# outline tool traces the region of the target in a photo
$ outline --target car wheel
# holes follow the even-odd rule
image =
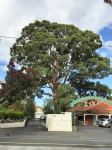
[[[107,128],[109,128],[109,125],[107,124],[104,126]]]

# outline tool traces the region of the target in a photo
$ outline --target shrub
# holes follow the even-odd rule
[[[22,112],[16,111],[12,111],[12,110],[0,107],[0,119],[9,119],[7,118],[14,120],[19,119],[17,120],[22,119],[24,118],[24,113]]]

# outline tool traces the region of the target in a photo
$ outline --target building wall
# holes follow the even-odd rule
[[[42,107],[36,105],[35,108],[35,117],[36,119],[40,119],[40,118],[43,114]]]
[[[70,112],[64,112],[66,113],[58,114],[48,114],[47,117],[46,122],[46,126],[48,129],[48,131],[65,131],[72,132],[72,113]]]
[[[35,106],[35,112],[42,112],[42,107],[38,106]]]

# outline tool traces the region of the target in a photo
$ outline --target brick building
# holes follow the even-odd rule
[[[72,105],[74,111],[75,113],[76,119],[78,124],[89,125],[96,125],[96,121],[99,119],[104,118],[112,118],[112,101],[110,101],[106,99],[97,97],[94,97],[90,96],[92,97],[87,97],[81,98],[77,100],[74,101]],[[73,105],[74,104],[75,102],[75,105]]]

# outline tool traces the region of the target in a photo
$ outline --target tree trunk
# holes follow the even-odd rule
[[[54,95],[53,101],[54,109],[54,113],[59,114],[61,113],[61,107],[59,99],[57,96],[57,89],[59,85],[57,81],[57,84],[56,81],[53,85],[53,97]]]

